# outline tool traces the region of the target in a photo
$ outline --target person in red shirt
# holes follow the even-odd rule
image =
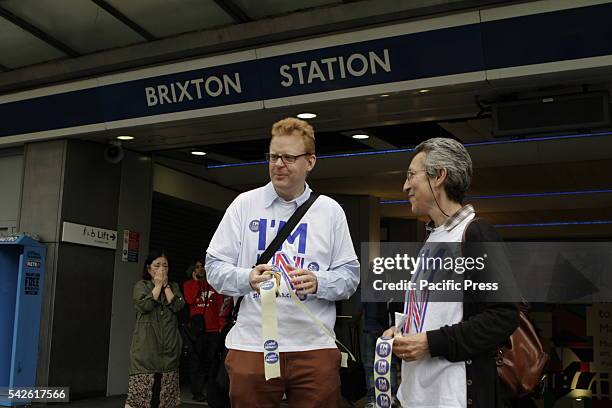
[[[195,340],[192,354],[189,359],[189,368],[191,384],[191,389],[194,401],[204,401],[203,392],[208,379],[219,337],[219,333],[225,325],[231,310],[231,299],[217,293],[207,281],[203,261],[196,261],[186,270],[191,279],[184,282],[184,298],[189,307],[190,315],[189,326]]]

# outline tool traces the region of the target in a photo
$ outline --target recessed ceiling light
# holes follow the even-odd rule
[[[314,113],[301,113],[297,115],[298,118],[303,119],[312,119],[317,117],[318,116]]]
[[[583,401],[581,400],[583,399],[579,397],[575,399],[577,402]]]
[[[365,139],[368,139],[370,136],[366,134],[355,134],[351,136],[353,137],[351,138],[361,140]]]
[[[391,95],[387,94],[381,94],[380,97],[385,98],[385,97],[389,97]]]
[[[428,89],[422,89],[417,92],[422,93],[426,93],[431,91]]]
[[[127,135],[123,135],[121,136],[117,136],[116,139],[125,141],[129,140],[133,140],[135,138],[132,136]]]
[[[192,155],[201,156],[205,156],[207,153],[203,151],[192,151],[191,153]]]

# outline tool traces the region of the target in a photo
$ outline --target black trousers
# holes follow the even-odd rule
[[[214,355],[219,339],[219,332],[207,332],[197,338],[194,346],[193,351],[189,357],[189,371],[190,375],[191,391],[194,395],[203,394],[207,382],[210,376]]]

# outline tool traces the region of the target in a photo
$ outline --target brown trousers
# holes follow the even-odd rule
[[[280,361],[281,377],[265,381],[263,353],[234,350],[229,350],[225,363],[230,379],[230,397],[232,408],[278,408],[284,393],[287,395],[289,406],[293,408],[339,408],[341,404],[339,369],[341,357],[339,349],[321,349],[309,351],[280,353]]]

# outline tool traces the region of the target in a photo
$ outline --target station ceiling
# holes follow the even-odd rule
[[[527,0],[361,0],[97,0],[0,0],[0,94],[50,84],[157,64],[301,38],[432,15],[506,3],[520,3]]]
[[[12,70],[36,64],[69,58],[74,58],[99,52],[178,36],[182,34],[244,23],[313,8],[342,4],[340,0],[302,0],[298,1],[266,0],[251,1],[247,0],[62,0],[1,0],[0,5],[0,30],[3,34],[0,38],[0,64],[4,70]]]

